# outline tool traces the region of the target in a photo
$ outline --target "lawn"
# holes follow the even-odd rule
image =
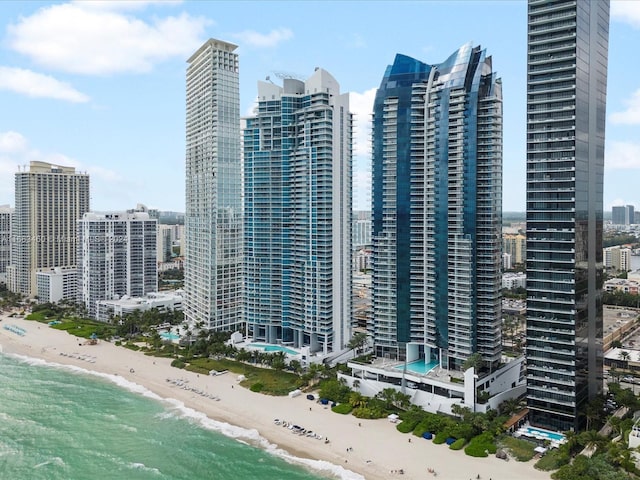
[[[75,336],[88,339],[95,333],[99,338],[104,339],[115,334],[115,327],[107,324],[86,319],[71,319],[65,318],[60,320],[61,323],[54,325],[50,325],[50,327],[59,330],[64,330]],[[46,324],[54,318],[48,316],[43,312],[35,312],[28,315],[25,319],[35,321]]]
[[[301,386],[301,378],[294,373],[275,370],[268,368],[262,368],[228,359],[224,359],[216,360],[208,358],[196,358],[188,361],[189,365],[186,369],[200,373],[207,374],[211,370],[221,371],[228,370],[236,374],[243,374],[246,378],[240,384],[245,387],[250,389],[257,384],[261,384],[260,392],[262,393],[279,396],[285,396],[291,391]]]
[[[553,449],[549,451],[534,464],[535,468],[539,470],[546,471],[556,470],[569,461],[567,456],[562,454],[559,449]]]
[[[59,330],[65,330],[69,333],[78,337],[89,339],[94,333],[100,338],[105,338],[114,334],[115,334],[115,327],[110,326],[100,322],[96,322],[88,320],[77,320],[63,319],[61,324],[53,325],[50,327]]]
[[[535,449],[535,444],[526,440],[514,438],[510,436],[506,436],[501,438],[498,443],[505,449],[518,461],[526,462],[532,459],[535,454],[534,447]]]

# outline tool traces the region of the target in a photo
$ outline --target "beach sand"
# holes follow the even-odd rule
[[[22,355],[64,365],[73,365],[87,370],[120,376],[153,392],[164,399],[174,399],[214,420],[249,429],[254,429],[271,444],[295,457],[330,462],[323,474],[339,471],[340,478],[378,480],[397,478],[425,480],[435,476],[427,470],[432,468],[439,480],[464,480],[480,478],[484,480],[535,480],[550,479],[549,474],[535,470],[532,462],[503,461],[492,456],[488,458],[475,458],[465,455],[463,451],[452,451],[445,445],[435,445],[430,441],[399,433],[388,419],[366,420],[334,413],[328,408],[301,395],[297,397],[275,397],[253,392],[238,385],[237,375],[231,373],[215,376],[201,375],[171,367],[171,359],[153,357],[102,341],[95,345],[86,345],[84,340],[36,322],[3,316],[0,325],[0,343],[4,352]],[[293,434],[289,429],[275,424],[274,419],[284,420],[313,431],[330,440],[330,442]],[[167,381],[167,379],[184,379],[188,386],[219,397],[218,401],[198,394]],[[15,325],[25,330],[26,334],[22,336],[4,329],[4,325]],[[73,353],[86,356],[89,361],[68,356]]]

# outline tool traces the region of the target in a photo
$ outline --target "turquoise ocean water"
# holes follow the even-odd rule
[[[151,392],[116,376],[94,374],[71,367],[53,366],[39,360],[0,354],[0,480],[154,479],[277,480],[317,480],[331,478],[363,478],[324,462],[303,461],[304,465],[286,459],[287,455],[259,437],[256,431],[248,431],[211,420],[175,401],[161,399]],[[249,443],[234,438],[251,438]]]

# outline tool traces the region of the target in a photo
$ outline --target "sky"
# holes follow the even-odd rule
[[[92,211],[125,210],[140,203],[161,210],[184,211],[185,103],[186,60],[210,37],[237,44],[240,64],[240,106],[243,117],[251,114],[257,93],[257,82],[268,77],[277,84],[285,74],[306,80],[318,66],[327,70],[339,81],[341,92],[350,92],[350,107],[356,118],[354,154],[354,210],[370,210],[370,117],[374,97],[385,70],[399,52],[430,64],[441,63],[466,42],[482,46],[493,59],[493,69],[503,81],[504,146],[503,151],[503,211],[525,211],[526,134],[526,23],[527,9],[526,0],[414,1],[136,1],[95,1],[62,2],[2,1],[0,7],[0,204],[14,205],[14,174],[34,159],[75,168],[90,175]],[[611,1],[605,166],[604,208],[628,204],[640,207],[640,65],[636,52],[640,41],[640,2],[632,0]]]

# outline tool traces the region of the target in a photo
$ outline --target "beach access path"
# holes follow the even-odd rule
[[[334,413],[328,408],[301,395],[295,398],[270,396],[253,392],[239,385],[237,375],[230,373],[216,376],[200,375],[170,366],[171,359],[148,356],[101,340],[97,345],[86,345],[85,340],[51,328],[44,324],[4,315],[0,324],[0,344],[4,352],[42,359],[48,362],[79,367],[87,370],[118,376],[144,387],[165,399],[174,399],[216,421],[256,431],[272,445],[255,445],[261,448],[277,448],[289,453],[293,462],[297,458],[317,460],[313,465],[321,469],[324,461],[331,463],[321,474],[328,475],[338,467],[342,479],[364,478],[368,480],[407,479],[470,480],[479,476],[483,480],[549,480],[550,474],[533,469],[533,462],[504,461],[492,455],[487,458],[475,458],[465,455],[463,451],[452,451],[445,445],[435,445],[430,441],[397,431],[394,424],[385,419],[367,420]],[[292,423],[321,435],[323,440],[297,435],[287,428],[275,423],[275,419]],[[5,325],[14,325],[24,330],[24,336],[1,328]],[[223,424],[218,428],[223,433],[237,432]],[[182,387],[169,380],[182,380]],[[252,441],[248,435],[240,440]]]

